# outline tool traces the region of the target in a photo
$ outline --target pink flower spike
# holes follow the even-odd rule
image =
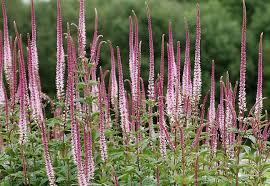
[[[215,114],[216,116],[215,111],[215,64],[213,60],[212,63],[212,67],[211,82],[211,86],[210,101],[209,119],[210,123],[213,124],[214,124],[215,120]]]
[[[116,76],[115,62],[114,49],[110,40],[109,42],[108,40],[110,49],[111,57],[111,101],[113,106],[115,107],[117,106],[118,92],[118,86]]]
[[[182,91],[183,95],[187,97],[191,96],[192,90],[191,77],[191,73],[190,56],[190,42],[189,31],[187,21],[185,21],[186,37],[186,43],[185,56],[185,60],[183,72],[182,85]]]
[[[30,102],[33,112],[34,119],[37,120],[39,128],[40,128],[41,135],[41,139],[44,149],[43,153],[45,164],[46,171],[50,186],[55,186],[55,176],[54,171],[49,153],[48,146],[48,141],[46,132],[46,128],[42,108],[41,98],[40,93],[41,95],[39,84],[38,86],[39,75],[33,65],[32,56],[33,58],[32,51],[32,43],[29,36],[28,37],[28,74],[29,82],[30,98],[31,96]],[[19,49],[22,48],[22,41],[17,31],[17,34]],[[19,57],[23,59],[23,55]],[[16,23],[15,26],[15,30],[17,30],[16,27]],[[23,54],[21,51],[21,55]]]
[[[219,128],[221,133],[221,137],[223,140],[224,143],[225,141],[224,142],[225,138],[224,140],[225,132],[225,122],[224,118],[225,120],[224,109],[224,89],[222,77],[220,79],[220,95],[219,110],[218,118]]]
[[[215,107],[215,70],[214,61],[212,61],[212,66],[211,83],[210,101],[209,115],[209,119],[211,135],[211,145],[213,152],[216,152],[217,146],[217,133],[215,121],[216,114]]]
[[[20,81],[19,86],[20,112],[20,116],[19,125],[20,135],[19,140],[20,144],[25,144],[27,139],[27,125],[26,112],[27,108],[26,95],[27,88],[26,87],[27,82],[26,84],[25,70],[25,66],[24,61],[22,48],[21,37],[18,38],[19,52],[19,75]]]
[[[178,41],[177,44],[177,70],[176,85],[175,90],[176,88],[176,109],[177,115],[176,113],[177,117],[181,112],[182,114],[182,99],[180,87],[181,87],[181,78],[180,80],[181,76],[181,54],[180,41]]]
[[[164,124],[165,126],[164,108],[163,100],[163,96],[162,83],[160,82],[158,87],[159,87],[158,93],[159,93],[158,99],[158,103],[159,119],[159,128],[160,132],[159,136],[160,144],[160,149],[161,155],[163,159],[166,159],[166,150],[167,152],[166,145],[166,137],[164,129],[165,129]]]
[[[83,186],[88,184],[87,183],[86,178],[81,158],[81,146],[80,139],[79,124],[77,119],[75,115],[75,103],[74,105],[75,99],[75,95],[74,86],[75,82],[74,77],[75,70],[76,54],[73,40],[69,32],[68,34],[68,67],[69,71],[68,78],[68,94],[67,92],[69,99],[68,98],[70,110],[69,108],[69,110],[71,123],[71,138],[72,144],[73,156],[75,163],[77,166],[77,174],[79,185]]]
[[[85,19],[85,0],[80,0],[79,20],[79,24],[78,24],[79,26],[78,30],[79,32],[78,37],[79,39],[78,38],[79,44],[79,56],[81,57],[85,55],[86,38],[86,34]]]
[[[260,119],[263,105],[262,89],[263,81],[263,45],[262,41],[263,37],[263,33],[261,33],[260,38],[259,51],[258,68],[258,73],[257,90],[256,97],[255,112],[255,116],[258,118],[256,119]]]
[[[33,66],[36,72],[34,73],[38,73],[38,68],[39,70],[38,64],[38,60],[37,43],[37,35],[36,24],[36,20],[35,7],[34,0],[32,0],[32,7],[31,5],[32,9],[32,53],[33,57],[32,58],[33,62]]]
[[[201,95],[201,88],[202,84],[201,75],[201,70],[200,53],[201,33],[200,15],[200,8],[198,3],[197,6],[197,12],[196,29],[196,36],[195,53],[195,57],[194,70],[193,87],[193,99],[196,103],[194,104],[196,105],[199,103]]]
[[[56,55],[57,59],[56,70],[56,84],[57,96],[58,100],[62,100],[64,95],[64,76],[65,70],[64,57],[63,38],[62,28],[62,24],[61,5],[61,0],[57,0],[57,50]]]
[[[21,36],[18,32],[15,21],[14,20],[14,25],[16,36],[18,40],[19,58],[18,56],[19,62],[19,79],[20,79],[18,92],[19,95],[20,111],[19,129],[20,133],[19,142],[20,144],[24,144],[26,143],[27,133],[27,119],[26,115],[27,105],[28,99],[27,101],[28,93],[26,77],[25,66],[23,52],[22,41]]]
[[[161,83],[161,90],[163,91],[164,74],[164,39],[165,35],[163,33],[162,38],[161,51],[161,55],[160,70],[160,74],[159,79]]]
[[[4,40],[3,60],[4,64],[4,68],[5,74],[7,78],[7,81],[10,87],[12,87],[13,82],[12,77],[12,61],[11,48],[9,38],[8,22],[6,9],[5,0],[2,0],[2,8],[3,20]]]
[[[96,57],[97,45],[99,36],[98,35],[98,14],[96,8],[95,10],[95,19],[94,28],[94,32],[92,41],[91,45],[92,44],[90,48],[91,48],[90,53],[90,62],[94,62]]]
[[[149,80],[148,89],[149,99],[153,100],[155,99],[155,95],[154,90],[155,92],[154,81],[154,50],[153,41],[152,30],[152,26],[151,19],[150,10],[148,6],[149,5],[146,5],[148,21],[148,25],[149,41],[149,58],[150,56],[149,63]]]
[[[177,74],[175,73],[177,73],[176,70],[175,58],[174,53],[173,38],[172,24],[173,23],[169,22],[168,30],[169,34],[168,32],[169,38],[169,42],[168,40],[169,44],[169,49],[171,53],[173,64],[172,62],[173,68],[173,75],[175,78]]]
[[[99,142],[100,144],[101,158],[104,163],[108,157],[107,152],[107,148],[105,134],[105,117],[103,104],[105,100],[104,99],[104,91],[103,86],[101,81],[99,84],[99,106],[100,110],[99,119],[99,132],[100,138]],[[102,77],[102,74],[101,75]]]
[[[239,111],[240,117],[243,117],[246,110],[246,31],[247,27],[246,12],[245,0],[243,0],[243,15],[242,26],[242,30],[241,49],[241,55],[240,72],[240,76],[239,93]]]
[[[171,52],[169,44],[167,44],[168,58],[168,68],[167,89],[167,93],[166,98],[167,110],[168,114],[172,120],[173,118],[174,120],[175,110],[175,105],[176,107],[175,98],[174,81],[173,69],[173,65],[172,50]]]
[[[119,105],[121,117],[121,126],[124,133],[127,134],[130,132],[129,113],[128,115],[127,105],[127,101],[125,93],[123,77],[122,65],[121,60],[120,48],[118,46],[117,48],[118,66],[119,84]]]

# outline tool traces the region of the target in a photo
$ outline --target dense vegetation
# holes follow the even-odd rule
[[[201,4],[194,5],[188,1],[157,1],[153,2],[129,1],[53,1],[51,7],[46,3],[35,4],[32,0],[30,17],[19,16],[13,23],[9,1],[2,0],[3,30],[0,35],[0,184],[5,186],[24,185],[198,185],[270,185],[269,143],[270,131],[270,123],[264,105],[268,102],[263,95],[268,95],[267,88],[268,80],[263,66],[268,56],[264,56],[267,45],[263,36],[264,27],[260,27],[258,23],[246,21],[260,15],[255,7],[268,8],[259,2],[243,2],[243,7],[233,1],[206,1]],[[180,11],[187,17],[183,21],[174,19],[163,27],[163,20]],[[20,15],[26,14],[28,5],[20,4],[20,8],[13,12]],[[90,5],[98,7],[91,15],[88,11]],[[54,14],[46,15],[50,8]],[[256,34],[250,36],[248,28]],[[247,50],[251,44],[257,46]],[[93,28],[85,26],[90,22]],[[234,69],[226,73],[225,69]],[[248,94],[255,99],[248,99]],[[239,19],[231,19],[236,15]],[[251,60],[255,60],[252,67]]]

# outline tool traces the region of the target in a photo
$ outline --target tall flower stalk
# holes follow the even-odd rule
[[[116,77],[116,71],[115,62],[114,49],[112,45],[111,41],[109,41],[110,52],[111,56],[111,78],[110,76],[111,80],[111,93],[110,98],[111,96],[111,102],[113,106],[115,109],[116,110],[117,110],[118,102],[117,104],[118,100],[117,101],[118,97],[118,85]]]
[[[85,17],[85,0],[80,0],[80,4],[79,17],[78,37],[79,44],[78,42],[79,48],[79,56],[82,57],[85,55],[86,38],[86,34]]]
[[[32,9],[32,38],[32,53],[33,57],[32,55],[33,66],[35,70],[35,73],[38,73],[39,66],[38,65],[38,59],[37,42],[37,31],[36,20],[35,7],[34,0],[31,1],[32,7],[31,5]],[[40,82],[38,82],[39,84],[39,88],[40,86]],[[38,81],[40,81],[39,78]]]
[[[61,5],[61,0],[57,0],[57,47],[56,56],[57,60],[56,69],[56,84],[57,96],[58,100],[62,100],[64,95],[64,82],[65,66],[64,62],[65,62],[64,56],[63,39],[62,24]]]
[[[23,53],[21,37],[20,35],[19,37],[17,33],[19,49],[19,76],[20,80],[19,85],[19,90],[20,116],[19,125],[20,135],[19,140],[20,144],[25,144],[27,139],[27,120],[26,116],[27,106],[27,90],[28,92],[27,86],[25,70],[25,66]]]
[[[80,130],[78,121],[75,114],[75,106],[74,101],[75,95],[74,86],[75,80],[74,75],[75,77],[76,59],[76,54],[74,44],[72,38],[68,32],[68,66],[69,70],[68,79],[68,94],[69,100],[68,98],[69,104],[69,111],[71,122],[71,139],[72,143],[73,155],[74,160],[77,167],[77,173],[78,181],[80,186],[86,186],[87,182],[84,170],[84,166],[82,162],[81,152],[80,135]]]
[[[44,149],[43,153],[45,162],[45,166],[47,175],[49,181],[49,185],[52,186],[56,185],[55,182],[56,181],[55,176],[54,170],[52,164],[51,158],[49,152],[48,142],[45,123],[44,115],[42,110],[41,95],[39,84],[39,75],[36,70],[36,67],[33,62],[34,62],[33,58],[34,58],[32,47],[33,47],[33,42],[32,42],[29,37],[28,42],[28,73],[29,83],[30,97],[30,101],[32,109],[32,114],[34,118],[37,122],[41,133],[41,139]],[[22,42],[20,37],[18,33],[17,34],[18,42],[19,46],[22,46]],[[23,47],[18,47],[21,48]]]
[[[194,68],[193,87],[193,106],[196,107],[200,100],[201,94],[201,88],[202,84],[201,75],[201,69],[200,52],[201,36],[201,32],[200,13],[200,9],[199,4],[197,4],[197,8],[196,25],[196,33],[195,52]]]
[[[262,89],[263,79],[263,45],[262,41],[263,37],[263,33],[262,32],[260,36],[259,49],[258,66],[258,72],[257,89],[256,97],[255,110],[255,116],[258,118],[256,119],[260,119],[263,105]]]
[[[214,153],[216,152],[217,146],[217,131],[215,119],[216,115],[215,102],[215,66],[214,61],[212,61],[212,65],[211,82],[210,100],[209,117],[209,124],[210,124],[209,128],[211,132],[211,146]]]
[[[100,110],[99,117],[99,133],[100,142],[99,140],[100,145],[101,157],[103,161],[106,161],[107,157],[108,159],[107,151],[107,147],[105,135],[105,118],[104,105],[106,93],[104,89],[105,89],[105,85],[102,83],[104,83],[103,78],[103,72],[101,72],[101,76],[99,84],[99,106]]]
[[[238,102],[239,108],[239,126],[240,130],[244,130],[245,127],[243,121],[244,116],[244,112],[247,110],[246,105],[246,36],[247,24],[246,11],[245,0],[243,0],[243,11],[242,28],[241,47],[241,54],[240,73],[239,94],[239,98]]]
[[[124,83],[123,78],[123,73],[122,68],[121,57],[120,48],[117,47],[117,53],[118,63],[118,67],[119,85],[119,104],[121,119],[121,123],[122,131],[124,132],[125,138],[128,133],[129,133],[131,129],[129,119],[129,114],[127,108],[127,101],[125,93]]]
[[[6,0],[2,0],[2,6],[3,22],[4,44],[3,53],[3,57],[4,69],[7,80],[8,83],[10,87],[12,87],[14,82],[12,78],[12,73],[13,75],[12,68],[12,60],[11,47],[9,37],[8,21],[6,8],[5,1]]]
[[[148,5],[146,5],[147,16],[148,20],[148,25],[149,43],[149,70],[148,89],[148,94],[149,100],[154,101],[155,99],[155,90],[154,77],[155,79],[154,70],[154,50],[153,41],[152,26],[152,22],[150,12]],[[154,132],[153,127],[153,118],[152,120],[153,109],[152,105],[149,105],[148,110],[150,116],[149,119],[149,133],[150,137],[152,137]]]

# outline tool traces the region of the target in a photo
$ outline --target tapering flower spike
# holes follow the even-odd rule
[[[103,104],[105,100],[104,99],[104,91],[102,83],[103,83],[101,79],[99,84],[99,106],[100,110],[99,119],[99,131],[100,139],[99,144],[100,142],[100,148],[102,161],[106,161],[107,157],[108,157],[107,152],[107,148],[105,134],[105,123],[104,104]],[[103,77],[100,78],[102,79]],[[100,75],[102,76],[102,74]]]
[[[38,60],[37,43],[37,37],[36,20],[35,7],[34,0],[32,0],[32,7],[31,5],[32,9],[32,56],[33,54],[32,60],[33,66],[36,72],[34,73],[38,73],[38,68],[39,70],[38,64]]]
[[[20,106],[20,116],[19,125],[20,135],[19,140],[20,144],[25,144],[27,139],[27,117],[26,119],[27,101],[26,94],[27,89],[27,85],[25,72],[25,68],[23,52],[22,45],[21,37],[20,35],[18,39],[19,51],[19,76],[20,80],[19,85],[19,96],[20,102],[19,100]]]
[[[165,35],[163,33],[162,37],[161,52],[161,56],[160,69],[159,80],[161,83],[161,87],[162,85],[161,90],[163,91],[164,74],[164,51],[165,53],[164,48],[164,39]]]
[[[20,130],[21,134],[20,135],[21,143],[24,144],[26,139],[27,126],[26,125],[26,109],[28,105],[28,93],[26,76],[24,59],[23,50],[23,48],[21,36],[18,31],[16,25],[15,21],[14,20],[14,25],[16,36],[17,39],[18,37],[18,41],[19,57],[18,55],[19,63],[19,75],[20,81],[18,89],[18,94],[20,101],[20,116],[23,116],[20,118],[21,123]]]
[[[93,157],[92,142],[92,135],[91,130],[89,124],[90,124],[89,121],[86,120],[87,123],[85,124],[84,129],[84,136],[85,158],[84,164],[86,179],[88,183],[92,177],[93,179],[95,169],[95,165]],[[85,111],[87,111],[87,107],[85,107]]]
[[[210,100],[209,118],[210,123],[214,123],[215,119],[215,114],[216,116],[215,111],[215,65],[213,60],[212,62],[212,66],[211,81],[211,85]]]
[[[57,0],[57,49],[56,56],[57,60],[56,69],[56,84],[57,96],[58,100],[62,100],[64,95],[64,81],[65,67],[64,60],[65,62],[64,55],[63,40],[62,23],[61,4],[61,0]]]
[[[216,113],[215,106],[215,74],[214,61],[212,61],[212,66],[211,83],[210,100],[209,117],[210,128],[211,134],[211,145],[213,152],[216,152],[217,146],[217,128],[215,122]]]
[[[68,98],[70,110],[69,111],[71,119],[71,131],[72,139],[71,137],[72,143],[73,155],[75,162],[77,166],[77,171],[78,181],[80,186],[86,186],[87,184],[84,168],[81,158],[81,149],[80,138],[79,125],[77,119],[75,115],[75,107],[74,100],[75,102],[74,82],[75,84],[74,76],[75,70],[76,54],[75,49],[72,37],[71,38],[70,33],[68,33],[68,67],[69,71],[68,78],[68,93],[69,100]]]
[[[260,36],[259,51],[258,68],[258,72],[257,89],[256,97],[255,110],[255,116],[258,118],[256,119],[260,119],[261,114],[263,105],[262,89],[263,81],[263,40],[262,42],[263,37],[263,33],[262,32]]]
[[[168,57],[168,71],[167,88],[167,93],[166,98],[167,110],[168,114],[172,120],[173,118],[174,120],[175,110],[175,105],[176,107],[175,100],[175,96],[174,83],[173,66],[173,62],[172,51],[170,49],[169,45],[167,45]]]
[[[243,12],[242,29],[241,48],[241,56],[240,71],[240,75],[239,94],[239,111],[240,117],[243,117],[243,115],[246,110],[246,31],[247,27],[246,12],[245,0],[243,0]]]
[[[14,110],[16,99],[17,80],[17,71],[16,73],[17,65],[17,39],[15,36],[14,42],[12,48],[13,49],[12,54],[13,54],[12,57],[12,68],[13,76],[12,78],[13,82],[11,87],[10,88],[11,107],[12,110]]]
[[[99,36],[98,35],[98,14],[96,8],[95,11],[95,19],[94,28],[94,32],[92,41],[91,45],[90,49],[91,47],[90,54],[90,62],[94,62],[96,57],[97,45]]]
[[[183,71],[182,86],[182,92],[184,96],[189,97],[191,96],[192,92],[191,75],[190,55],[190,41],[188,25],[187,21],[185,21],[186,36],[186,40],[185,57],[185,62]]]
[[[129,25],[130,29],[129,34],[129,66],[131,82],[131,89],[132,97],[131,112],[133,117],[132,118],[132,127],[134,127],[135,121],[135,117],[136,108],[138,104],[137,102],[139,94],[138,92],[139,76],[138,78],[139,68],[139,61],[140,53],[139,48],[140,50],[139,43],[139,29],[137,17],[134,11],[132,11],[134,15],[133,18],[133,20],[131,16],[129,18]]]
[[[202,84],[201,75],[201,70],[200,53],[200,49],[201,35],[201,31],[200,14],[200,8],[198,3],[197,5],[197,10],[196,27],[196,35],[195,52],[195,58],[194,69],[193,86],[193,101],[195,101],[196,102],[194,106],[195,106],[199,103],[201,95],[201,88]]]
[[[163,95],[162,84],[160,81],[158,88],[159,86],[158,92],[159,94],[158,99],[158,103],[159,119],[159,128],[160,132],[159,136],[160,144],[160,152],[163,159],[166,159],[167,153],[166,144],[166,140],[165,129],[165,121],[164,112]]]
[[[127,134],[128,133],[130,132],[129,113],[128,115],[127,105],[127,101],[125,93],[123,77],[122,65],[121,60],[120,48],[118,46],[117,48],[118,66],[119,85],[119,105],[121,117],[121,123],[123,132]]]
[[[218,117],[219,115],[218,119],[219,127],[221,135],[221,137],[223,141],[224,144],[225,140],[224,142],[225,138],[224,139],[225,134],[225,122],[224,107],[224,89],[222,77],[220,79],[220,98],[218,113],[219,111]]]
[[[12,79],[12,58],[10,42],[9,37],[8,22],[6,9],[5,0],[2,0],[2,5],[3,23],[4,40],[3,57],[4,69],[6,77],[7,77],[7,81],[10,87],[12,87],[13,83],[14,83]]]
[[[151,19],[150,10],[148,6],[149,5],[146,5],[148,22],[148,26],[149,40],[149,58],[150,56],[149,63],[149,77],[148,92],[149,96],[148,94],[149,99],[153,100],[155,99],[155,95],[154,90],[155,92],[154,81],[154,48],[153,43],[152,28],[152,24]]]
[[[27,139],[27,129],[26,112],[27,108],[26,97],[26,84],[25,80],[26,80],[24,75],[25,71],[25,67],[23,59],[21,58],[21,54],[20,55],[19,59],[20,69],[19,74],[20,80],[19,89],[20,107],[20,118],[19,125],[20,135],[19,140],[20,144],[25,144]],[[20,49],[20,53],[23,53],[22,52]]]
[[[38,83],[39,79],[39,75],[36,70],[35,66],[33,64],[33,59],[32,50],[33,44],[28,35],[28,75],[29,81],[30,99],[31,97],[30,102],[33,112],[34,119],[38,122],[38,125],[40,129],[41,135],[41,140],[44,147],[43,156],[44,154],[45,165],[46,171],[50,186],[55,186],[55,176],[54,171],[49,153],[48,145],[48,141],[47,137],[45,124],[44,117],[42,109],[41,96],[40,89]],[[22,42],[17,31],[16,30],[18,41],[19,49],[22,48]],[[17,30],[16,27],[15,25],[15,29]],[[23,56],[20,57],[23,59]],[[21,51],[21,55],[23,54]]]
[[[171,55],[173,63],[172,64],[173,71],[173,75],[175,78],[177,74],[175,73],[177,73],[176,70],[177,72],[175,61],[174,49],[173,42],[173,37],[172,24],[173,23],[169,22],[168,30],[169,34],[168,32],[169,39],[168,44],[169,44],[169,48]]]
[[[78,37],[79,45],[78,43],[79,47],[79,56],[81,57],[85,55],[86,38],[86,34],[85,17],[85,0],[80,0],[79,20]]]
[[[176,63],[177,70],[176,85],[175,90],[176,88],[175,94],[176,92],[176,114],[177,112],[176,116],[179,116],[180,113],[182,113],[182,102],[181,89],[180,91],[181,87],[181,77],[180,79],[181,75],[181,50],[180,41],[178,41],[177,44],[177,65]]]
[[[115,59],[114,53],[114,49],[110,40],[109,42],[108,40],[110,49],[111,57],[111,98],[112,104],[115,108],[117,106],[118,92],[118,86],[116,76]]]
[[[149,70],[148,89],[148,98],[153,101],[155,100],[155,66],[154,47],[153,38],[152,27],[152,23],[150,11],[148,4],[146,4],[146,10],[148,22],[148,26],[149,44]],[[149,106],[148,108],[148,112],[150,116],[149,119],[148,124],[149,122],[149,136],[152,137],[154,132],[153,127],[153,118],[151,117],[153,112],[153,110],[152,106]]]

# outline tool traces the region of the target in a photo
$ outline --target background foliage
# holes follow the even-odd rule
[[[221,76],[227,70],[231,76],[233,82],[239,80],[240,50],[242,11],[242,0],[205,0],[200,2],[201,12],[202,36],[202,63],[204,86],[202,91],[208,91],[210,84],[210,71],[212,58],[216,61],[216,71],[217,77]],[[142,74],[143,79],[147,80],[148,74],[148,39],[147,24],[144,0],[86,0],[86,14],[88,43],[92,36],[94,13],[94,8],[97,8],[100,20],[99,25],[100,33],[104,36],[103,40],[111,40],[115,45],[119,45],[122,50],[124,69],[127,69],[128,60],[128,16],[132,14],[131,10],[135,11],[139,19],[140,31],[140,39],[143,41]],[[247,84],[248,103],[253,104],[255,100],[258,48],[259,36],[260,32],[264,32],[264,97],[270,94],[270,60],[270,47],[269,36],[270,28],[268,21],[270,14],[270,3],[265,1],[260,1],[246,0],[248,20],[247,43]],[[156,73],[158,70],[160,54],[161,38],[162,33],[167,34],[168,20],[172,20],[175,42],[179,39],[182,43],[182,53],[185,46],[184,17],[186,17],[189,23],[191,38],[191,46],[194,46],[195,39],[195,14],[197,0],[151,0],[149,2],[152,16],[156,65]],[[56,1],[37,1],[36,9],[38,32],[38,45],[40,65],[40,76],[41,76],[43,92],[53,97],[55,96],[55,74],[56,56],[55,52],[56,44]],[[16,20],[19,29],[21,33],[29,33],[31,30],[30,4],[24,3],[20,0],[7,1],[10,31],[14,32],[12,21]],[[77,0],[64,0],[62,4],[63,8],[63,23],[70,22],[77,23],[79,9]],[[108,54],[108,45],[104,45],[102,49],[102,65],[109,70],[110,64]],[[265,101],[266,109],[270,107],[270,102],[267,98]],[[194,56],[194,47],[191,48],[192,56]],[[23,34],[24,41],[26,44],[26,34]],[[125,77],[128,78],[128,74],[124,73]]]

